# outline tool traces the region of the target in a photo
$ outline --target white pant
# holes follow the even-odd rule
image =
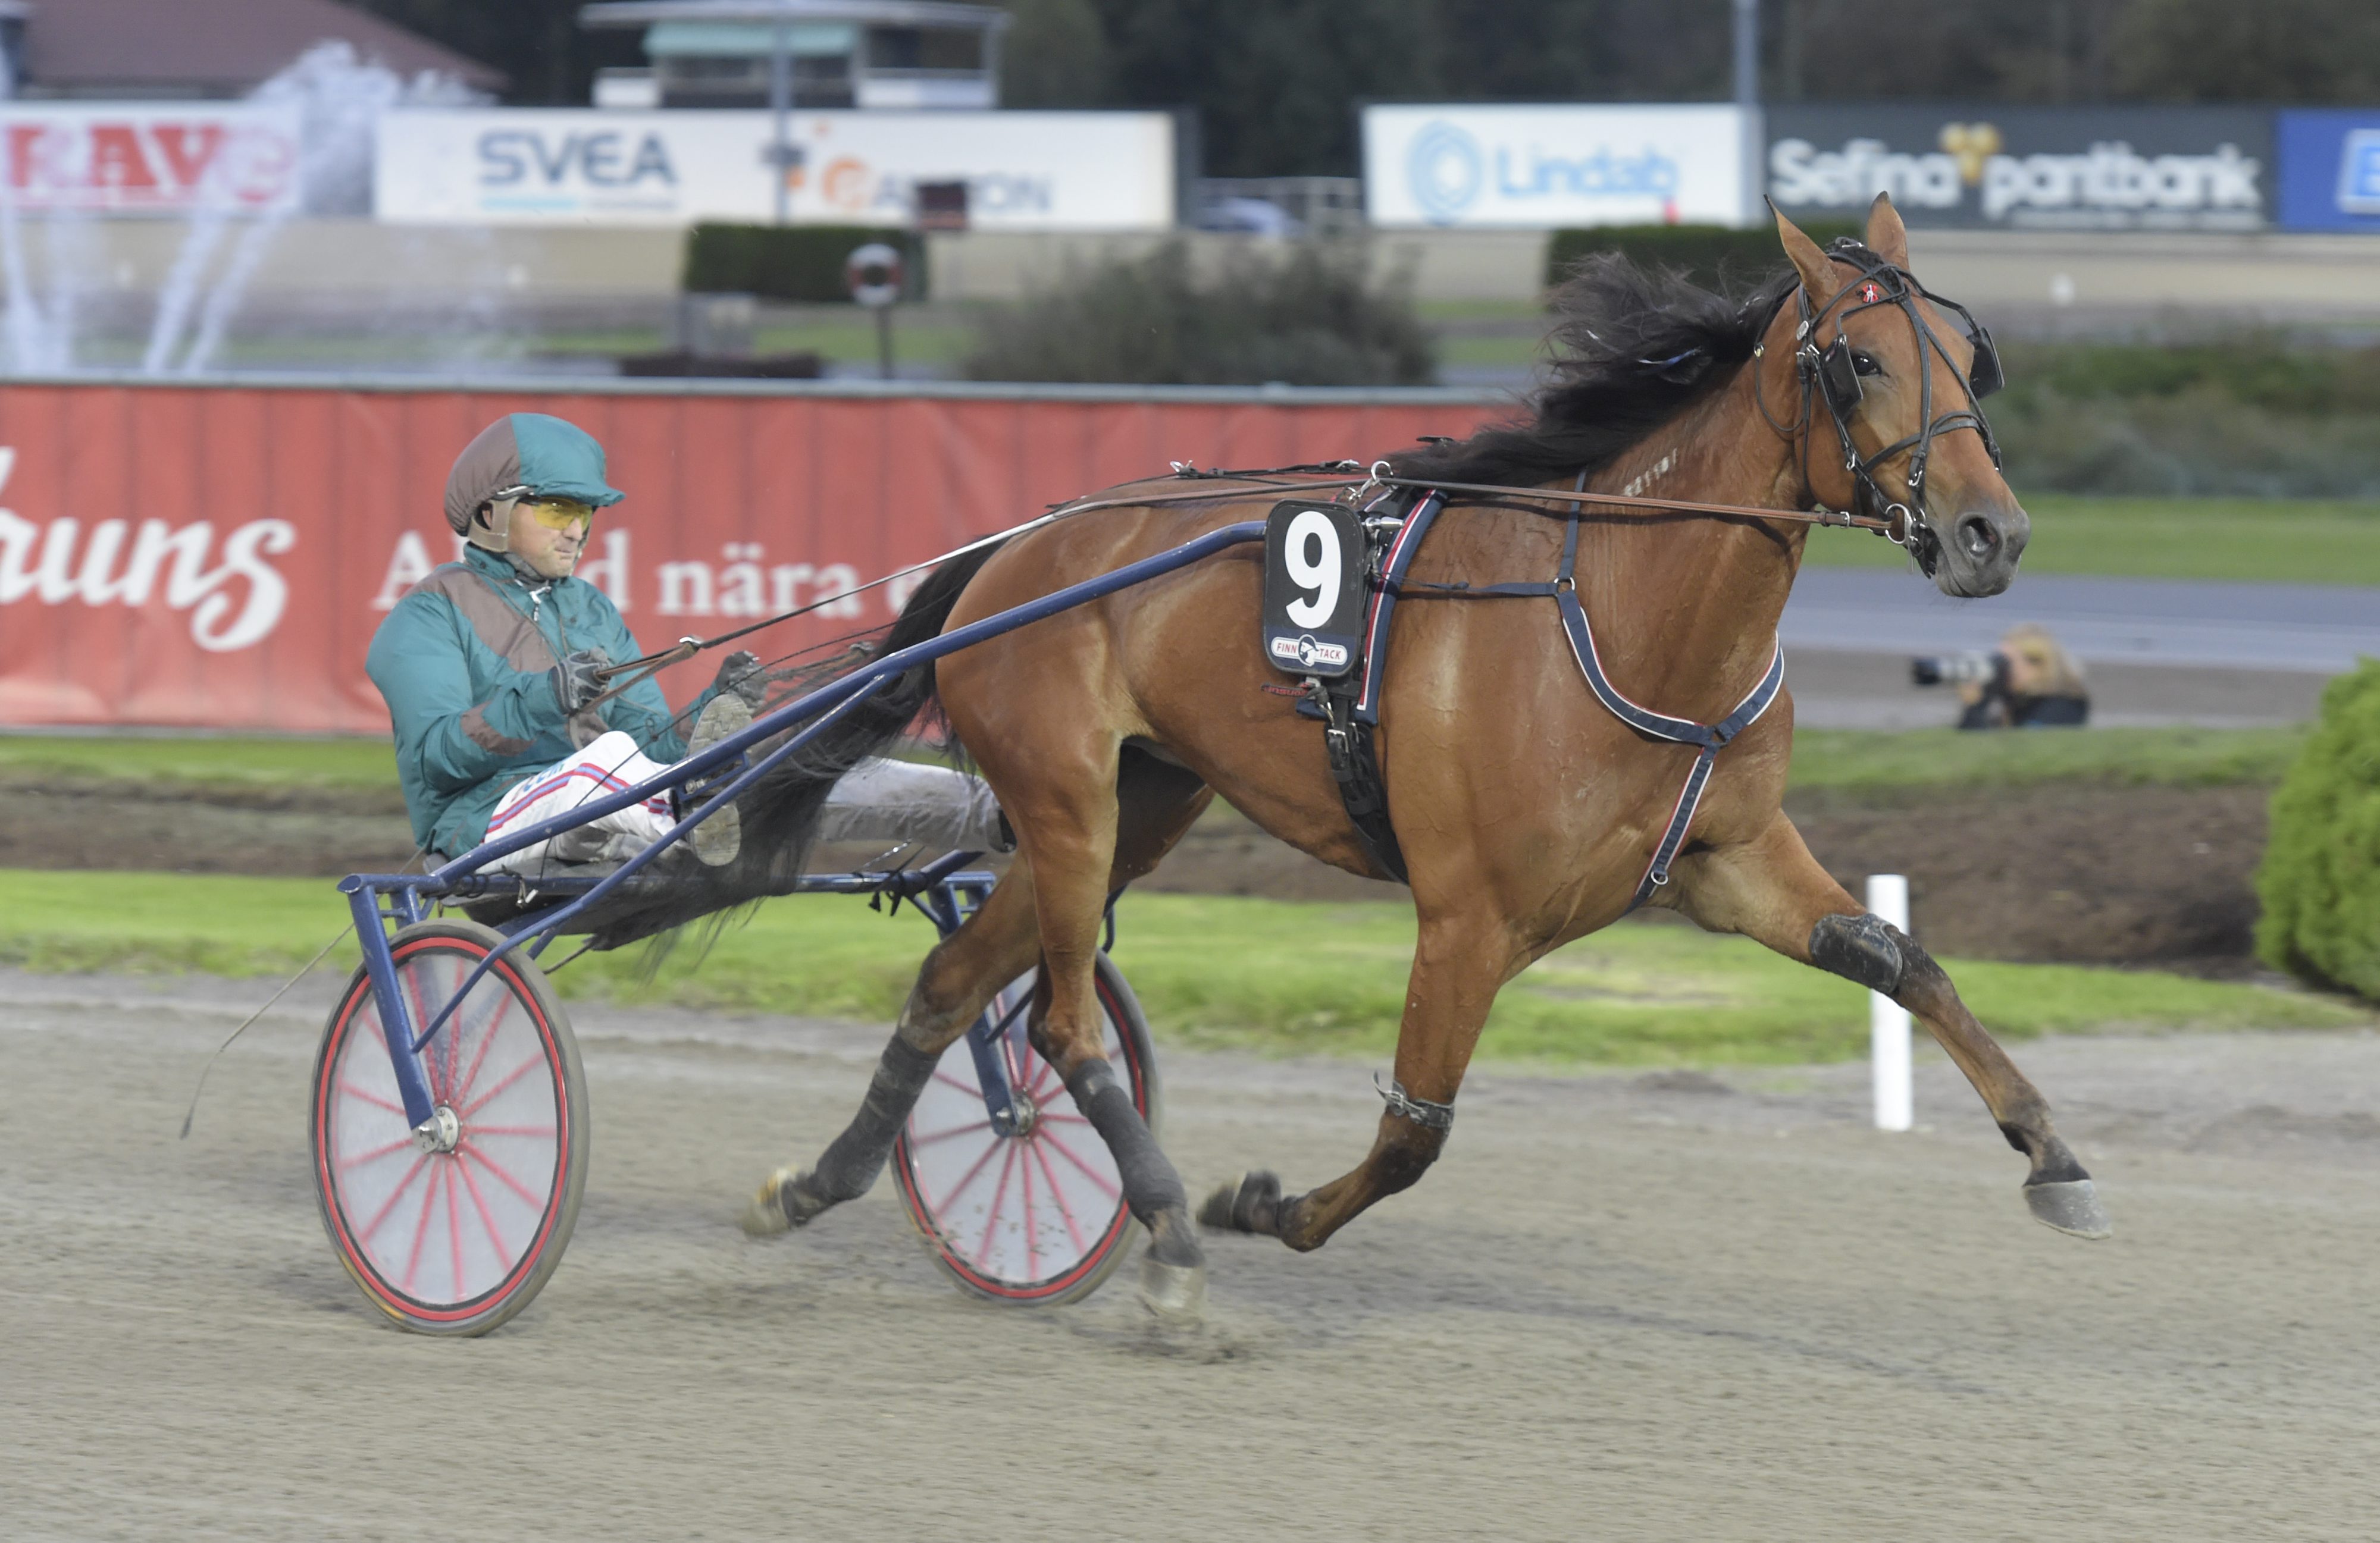
[[[986,783],[952,769],[869,757],[835,784],[825,802],[820,835],[824,841],[878,840],[950,850],[998,850],[1002,846],[998,803]],[[667,767],[643,755],[629,734],[613,729],[567,758],[524,779],[504,792],[489,823],[488,840],[564,814],[586,803],[662,775]],[[531,873],[546,862],[620,862],[649,846],[674,824],[667,797],[657,797],[593,819],[488,865],[490,870]]]

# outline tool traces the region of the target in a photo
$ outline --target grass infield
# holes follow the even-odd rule
[[[1747,941],[1665,925],[1623,923],[1554,954],[1505,987],[1480,1043],[1480,1056],[1500,1061],[1626,1065],[1794,1064],[1860,1057],[1867,1046],[1864,993],[1846,982],[1779,958]],[[1233,898],[1133,896],[1120,908],[1117,956],[1160,1038],[1174,1044],[1383,1058],[1394,1044],[1414,940],[1414,918],[1403,905],[1288,903]],[[134,874],[0,872],[0,962],[39,970],[186,970],[266,978],[298,968],[345,922],[344,903],[327,881]],[[801,897],[769,902],[703,948],[691,937],[654,970],[642,948],[579,959],[556,978],[565,997],[887,1020],[896,1012],[933,934],[921,918],[880,916],[851,898]],[[1997,1034],[2016,1040],[2056,1031],[2369,1028],[2372,1015],[2328,997],[2152,972],[1946,960],[1973,1009]],[[344,972],[358,957],[351,939],[331,956]]]

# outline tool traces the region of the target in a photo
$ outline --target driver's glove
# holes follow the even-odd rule
[[[604,691],[604,683],[597,673],[612,665],[608,654],[601,648],[591,648],[573,653],[565,657],[548,672],[555,699],[565,717],[587,708]]]

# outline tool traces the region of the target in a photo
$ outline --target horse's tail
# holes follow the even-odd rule
[[[667,898],[605,929],[600,941],[606,946],[658,933],[747,901],[790,891],[816,842],[827,796],[837,781],[866,760],[890,748],[923,715],[938,707],[936,671],[930,663],[907,670],[845,712],[774,767],[736,801],[743,830],[740,854],[735,862],[675,880]],[[893,623],[867,651],[874,657],[887,656],[939,636],[965,587],[1002,544],[996,543],[965,554],[935,569],[913,594]],[[823,684],[850,669],[848,657],[830,661],[807,673],[802,690]],[[753,753],[758,757],[770,748],[766,741]]]
[[[866,760],[889,749],[923,715],[939,707],[935,666],[927,663],[905,672],[851,708],[772,770],[739,801],[748,857],[738,868],[765,862],[772,874],[797,874],[815,838],[825,799],[836,781]],[[930,640],[941,633],[965,589],[1000,547],[998,543],[971,551],[934,570],[906,602],[898,618],[871,651],[881,657]],[[820,668],[815,678],[823,682],[845,667],[841,660]]]

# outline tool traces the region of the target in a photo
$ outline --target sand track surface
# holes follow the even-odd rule
[[[2328,1538],[2369,1536],[2379,1491],[2372,1284],[2380,1258],[2380,1037],[2070,1040],[2019,1048],[2107,1191],[2119,1236],[2087,1245],[2031,1223],[2016,1193],[2022,1167],[1939,1057],[1920,1060],[1920,1131],[1887,1138],[1864,1127],[1864,1070],[1475,1077],[1439,1169],[1311,1257],[1245,1237],[1213,1240],[1208,1321],[1179,1332],[1146,1321],[1123,1274],[1079,1308],[1019,1313],[965,1300],[930,1265],[887,1185],[790,1239],[747,1241],[732,1217],[768,1166],[816,1152],[857,1101],[883,1031],[865,1026],[578,1008],[597,1143],[586,1204],[565,1267],[529,1311],[488,1339],[443,1343],[401,1334],[368,1310],[323,1241],[307,1176],[303,1089],[329,983],[310,983],[224,1058],[188,1142],[174,1137],[202,1056],[264,992],[254,983],[0,975],[0,1531],[14,1538]],[[1167,1053],[1168,1147],[1195,1187],[1263,1162],[1303,1188],[1342,1171],[1366,1146],[1378,1105],[1362,1066]]]

